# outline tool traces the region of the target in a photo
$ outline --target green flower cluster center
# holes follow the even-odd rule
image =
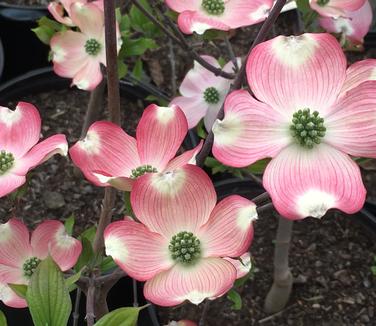
[[[0,175],[1,175],[5,174],[8,170],[12,168],[14,164],[14,158],[13,154],[4,150],[1,150],[0,155]]]
[[[307,109],[299,110],[293,114],[292,124],[290,127],[293,136],[298,142],[302,146],[310,149],[314,147],[315,144],[320,144],[322,139],[325,135],[326,129],[324,126],[324,119],[319,116],[319,112],[315,111],[312,114],[308,108]]]
[[[142,165],[144,166],[136,167],[138,168],[132,170],[132,174],[131,174],[130,178],[135,179],[147,173],[156,173],[158,172],[156,168],[155,168],[150,165]]]
[[[225,9],[224,1],[222,0],[203,0],[202,2],[202,6],[207,13],[211,15],[222,15]]]
[[[200,240],[191,232],[182,231],[177,234],[173,236],[170,242],[169,249],[171,253],[171,257],[176,261],[180,263],[187,264],[191,264],[195,262],[201,255],[201,251]]]
[[[36,257],[32,257],[32,258],[27,259],[23,265],[23,267],[24,275],[27,277],[31,277],[41,261],[40,259]]]
[[[96,56],[100,51],[101,49],[101,45],[96,39],[90,38],[92,39],[87,40],[85,44],[85,49],[86,53],[87,53],[92,56]]]
[[[220,99],[220,95],[218,91],[215,87],[208,87],[204,92],[204,99],[207,103],[212,104],[216,104],[218,103]]]
[[[330,0],[318,0],[317,3],[318,5],[323,7],[324,6],[328,4]]]

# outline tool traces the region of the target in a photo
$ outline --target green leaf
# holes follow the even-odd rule
[[[9,287],[20,297],[25,299],[26,298],[27,288],[28,288],[27,285],[21,284],[8,284]]]
[[[128,191],[124,192],[124,200],[125,208],[124,213],[129,216],[134,217],[134,213],[131,205],[130,198],[130,193],[131,192]]]
[[[206,139],[207,135],[206,128],[205,130],[203,119],[201,120],[200,121],[196,127],[196,131],[198,136],[203,139]]]
[[[113,257],[107,256],[102,261],[100,265],[100,268],[103,273],[105,273],[109,271],[114,269],[117,265],[116,264],[112,258]]]
[[[119,26],[121,32],[126,31],[128,31],[130,29],[131,23],[129,15],[126,15],[122,16],[120,21]]]
[[[239,293],[233,289],[231,289],[227,294],[227,298],[234,304],[230,307],[234,310],[240,310],[242,307],[242,301],[241,297]]]
[[[157,44],[156,43],[153,39],[147,38],[139,38],[137,39],[128,39],[124,48],[124,54],[126,57],[135,56],[139,56],[143,54],[149,49],[153,49],[157,48]]]
[[[144,99],[149,102],[156,103],[160,106],[162,106],[167,107],[169,103],[166,99],[152,95],[149,95]]]
[[[67,218],[64,223],[65,229],[68,235],[72,236],[73,232],[73,230],[75,222],[75,218],[73,214]]]
[[[134,69],[133,67],[132,73],[137,80],[140,80],[142,76],[143,70],[143,62],[139,59],[138,59],[135,64]]]
[[[269,163],[271,159],[262,159],[245,168],[248,172],[255,174],[262,174],[264,171],[268,163]]]
[[[86,237],[82,236],[80,240],[81,240],[82,246],[82,250],[77,262],[74,268],[76,272],[77,271],[81,271],[85,266],[89,266],[94,261],[94,257],[95,257],[91,241]]]
[[[139,312],[147,306],[142,307],[126,307],[117,309],[103,316],[100,320],[96,322],[94,326],[136,326],[138,318]]]
[[[376,266],[372,266],[371,269],[372,274],[375,276],[376,276]]]
[[[126,75],[128,71],[128,65],[123,62],[124,61],[118,60],[118,75],[119,79],[120,79],[126,76]]]
[[[6,317],[2,311],[0,311],[0,326],[7,326],[7,322]]]
[[[42,27],[47,27],[50,29],[56,31],[54,32],[61,31],[63,27],[63,25],[54,20],[47,18],[49,17],[44,16],[38,20],[38,25]]]
[[[78,281],[81,276],[82,273],[85,268],[84,266],[82,269],[75,274],[69,277],[64,281],[66,281],[66,285],[68,288],[69,292],[73,291],[76,287],[75,283]]]
[[[34,32],[41,42],[47,45],[51,44],[50,43],[50,40],[55,33],[56,32],[52,29],[46,26],[42,26],[31,29]]]
[[[95,237],[96,232],[96,228],[95,226],[91,226],[91,227],[82,232],[82,233],[79,238],[80,239],[84,237],[88,239],[91,242],[93,242]]]
[[[29,308],[34,324],[40,326],[63,326],[67,325],[72,308],[71,300],[69,294],[63,274],[50,256],[49,256],[39,264],[32,276],[27,290],[26,297]]]

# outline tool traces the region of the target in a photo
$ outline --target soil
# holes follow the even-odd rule
[[[231,303],[225,298],[211,302],[206,318],[207,325],[242,326],[257,325],[348,326],[375,325],[376,313],[376,276],[372,275],[370,267],[376,254],[375,234],[360,226],[357,219],[333,211],[321,220],[309,218],[295,223],[290,259],[291,268],[295,279],[293,294],[287,306],[281,313],[269,316],[263,312],[263,301],[271,283],[273,248],[273,240],[275,236],[277,221],[273,215],[262,216],[255,224],[255,236],[251,250],[254,260],[254,277],[246,283],[242,290],[243,306],[240,311],[231,310]],[[54,218],[63,220],[73,214],[76,218],[75,234],[79,234],[83,229],[97,222],[104,189],[93,186],[77,173],[69,160],[58,155],[31,172],[30,186],[26,194],[16,206],[7,198],[0,199],[0,219],[3,223],[13,213],[26,221],[29,226],[33,227],[43,219]],[[31,102],[38,107],[43,119],[43,136],[47,137],[56,133],[63,133],[67,135],[69,143],[73,144],[79,138],[84,113],[88,100],[88,94],[74,89],[29,95],[18,99]],[[166,46],[144,56],[150,74],[154,82],[165,91],[172,91],[171,65],[168,55],[170,50]],[[188,319],[197,320],[203,308],[188,304],[177,308],[163,308],[159,309],[162,325],[171,320]],[[122,109],[125,116],[123,127],[132,135],[144,107],[143,103],[122,99]],[[252,39],[256,34],[257,27],[248,27],[231,36],[235,53],[244,56]],[[192,64],[190,55],[174,46],[176,61],[176,80],[180,81]],[[289,13],[280,19],[278,29],[273,31],[273,35],[294,33],[291,26],[293,18],[293,13]],[[223,42],[218,41],[213,44],[197,44],[198,49],[205,47],[205,52],[217,56],[221,53],[227,53]],[[376,197],[375,188],[376,172],[370,172],[364,177],[373,201]],[[349,61],[353,62],[365,57],[375,57],[375,49],[362,53],[349,55]],[[113,218],[122,218],[124,208],[122,199],[119,195]],[[0,104],[14,108],[16,102]]]

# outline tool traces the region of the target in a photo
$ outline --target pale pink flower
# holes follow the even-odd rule
[[[209,132],[213,124],[228,92],[232,81],[228,79],[218,76],[208,70],[195,61],[194,66],[187,74],[183,80],[179,89],[181,95],[173,99],[171,103],[180,107],[186,116],[188,123],[188,128],[190,129],[196,126],[203,117],[204,119],[205,127]],[[220,68],[218,61],[214,58],[210,56],[200,56],[206,61],[215,67]],[[230,61],[225,65],[223,69],[225,72],[232,73],[234,72],[234,64]],[[238,64],[240,65],[240,60],[238,60]]]
[[[344,16],[340,16],[335,18],[331,17],[320,17],[319,20],[320,25],[327,31],[331,33],[342,33],[343,39],[348,40],[355,45],[363,44],[364,40],[364,36],[368,33],[372,22],[372,8],[368,0],[364,5],[357,10],[353,11],[345,11]]]
[[[267,16],[273,5],[273,0],[192,0],[188,1],[184,0],[165,0],[166,4],[173,10],[179,13],[178,24],[181,31],[187,34],[191,34],[195,32],[202,35],[207,29],[214,29],[227,31],[231,29],[252,25],[264,20]]]
[[[56,1],[53,1],[49,3],[48,8],[49,11],[56,21],[65,25],[72,27],[76,26],[76,23],[72,20],[71,15],[71,5],[75,3],[80,3],[84,4],[88,2],[87,0],[60,0]],[[98,7],[102,12],[103,10],[103,0],[98,0],[96,1],[92,1],[92,3]]]
[[[0,224],[0,300],[9,306],[18,308],[27,307],[26,301],[18,296],[9,288],[7,284],[28,284],[31,277],[41,260],[46,259],[49,254],[63,272],[74,266],[81,252],[82,248],[81,242],[68,235],[63,224],[55,220],[48,220],[41,223],[32,233],[31,238],[27,227],[19,220],[13,218],[4,224]]]
[[[364,205],[366,191],[363,185],[359,168],[349,155],[357,157],[376,157],[376,60],[367,60],[357,63],[346,70],[346,59],[337,40],[329,34],[322,33],[288,37],[280,36],[259,45],[253,50],[247,63],[247,76],[249,85],[255,98],[246,91],[241,90],[231,93],[225,101],[225,118],[221,121],[217,120],[213,127],[214,137],[213,153],[218,160],[227,165],[238,167],[247,166],[263,158],[271,157],[272,161],[267,165],[263,179],[263,185],[270,195],[276,208],[280,214],[290,219],[300,219],[310,216],[321,218],[329,208],[337,208],[349,214],[355,213]]]
[[[183,112],[178,107],[161,107],[154,105],[149,105],[144,111],[136,131],[136,139],[125,133],[118,125],[105,121],[96,122],[90,126],[85,138],[77,142],[69,151],[74,164],[80,168],[87,179],[99,186],[112,186],[121,190],[130,191],[133,183],[136,178],[146,173],[154,173],[174,169],[189,163],[195,164],[195,157],[202,147],[202,142],[195,148],[182,154],[174,159],[176,153],[180,147],[188,131],[186,119]]]
[[[83,90],[93,90],[102,80],[101,64],[106,65],[104,25],[104,14],[98,5],[92,2],[86,3],[74,1],[70,7],[70,16],[74,25],[78,26],[79,31],[68,30],[56,33],[52,38],[50,43],[52,54],[53,67],[56,74],[63,77],[73,78],[72,84]],[[120,33],[118,39],[118,51],[120,50],[121,42]]]
[[[179,321],[173,321],[169,322],[170,323],[164,326],[197,326],[197,323],[190,320],[181,320]]]
[[[257,216],[255,203],[236,195],[229,196],[216,205],[216,194],[211,180],[203,170],[193,165],[186,165],[178,169],[166,172],[145,175],[136,180],[131,195],[131,204],[136,217],[141,223],[135,222],[129,218],[109,224],[104,233],[106,253],[129,275],[139,281],[145,281],[144,292],[146,299],[162,306],[175,306],[187,300],[198,305],[206,298],[213,299],[224,294],[232,287],[237,275],[236,267],[222,257],[238,257],[247,251],[253,237],[253,221]]]
[[[41,119],[38,110],[31,104],[23,102],[19,102],[14,111],[0,105],[0,197],[7,195],[25,183],[27,172],[45,161],[55,154],[67,155],[68,147],[66,138],[63,134],[58,134],[50,137],[39,143],[41,128]]]
[[[347,12],[351,11],[355,11],[362,7],[367,0],[310,0],[310,5],[312,9],[318,12],[321,16],[328,17],[337,17],[342,16],[346,17]]]

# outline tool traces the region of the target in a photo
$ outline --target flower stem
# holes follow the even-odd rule
[[[254,47],[265,40],[272,27],[279,15],[282,9],[286,3],[286,0],[277,0],[267,19],[265,21],[261,27],[247,54],[245,61],[238,72],[234,81],[230,88],[228,94],[237,89],[241,88],[245,74],[246,68],[246,63],[249,56]],[[212,129],[208,135],[200,152],[196,158],[196,165],[202,166],[206,158],[210,153],[214,140],[214,135]],[[223,119],[224,115],[224,106],[223,104],[217,115],[217,119]]]
[[[264,308],[267,313],[275,313],[281,311],[286,305],[289,299],[292,289],[293,278],[289,266],[289,250],[291,238],[292,237],[293,221],[280,216],[279,219],[278,227],[275,244],[274,259],[274,280],[265,300]]]

